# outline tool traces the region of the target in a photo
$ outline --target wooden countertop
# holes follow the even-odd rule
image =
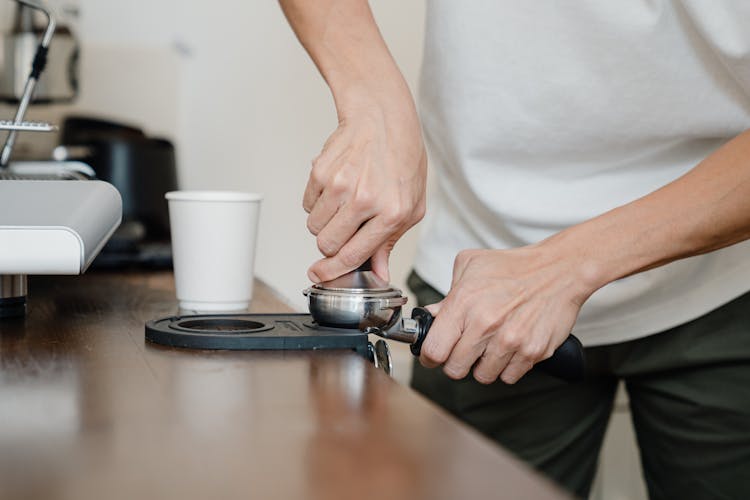
[[[61,499],[163,498],[368,499],[565,498],[562,492],[503,451],[410,390],[398,384],[353,352],[257,352],[195,351],[161,347],[144,342],[144,321],[175,313],[176,303],[171,273],[94,273],[78,277],[31,278],[28,315],[25,319],[0,321],[0,498]],[[289,312],[289,308],[275,297],[269,287],[257,282],[253,310],[257,312]]]

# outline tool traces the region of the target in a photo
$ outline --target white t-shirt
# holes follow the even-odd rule
[[[430,201],[414,268],[423,279],[445,294],[450,286],[453,260],[460,250],[470,248],[511,248],[537,242],[563,229],[641,197],[686,173],[720,145],[750,127],[750,1],[739,0],[605,2],[600,0],[469,1],[437,0],[429,2],[420,97],[420,110],[433,172],[439,186]],[[574,331],[586,345],[609,344],[646,336],[694,319],[750,290],[750,241],[708,254],[690,258],[611,283],[594,294],[583,307]]]

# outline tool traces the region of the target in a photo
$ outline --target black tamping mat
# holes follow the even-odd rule
[[[217,314],[215,315],[194,315],[174,316],[148,321],[145,327],[145,337],[149,342],[175,347],[199,349],[248,350],[321,350],[336,349],[353,350],[364,356],[368,356],[368,339],[367,334],[357,330],[320,327],[315,324],[309,314]]]

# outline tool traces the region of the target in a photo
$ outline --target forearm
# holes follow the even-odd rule
[[[716,250],[750,238],[750,132],[746,131],[720,148],[685,175],[651,194],[560,233],[541,243],[566,256],[580,270],[581,278],[591,292],[614,280],[671,262],[675,260]]]
[[[366,0],[280,0],[281,7],[298,38],[314,62],[331,89],[339,116],[343,118],[371,100],[387,101],[396,106],[414,107],[408,88],[379,31]]]
[[[309,214],[307,225],[324,257],[311,266],[307,274],[313,282],[328,281],[353,270],[368,258],[372,259],[373,270],[384,280],[389,280],[388,257],[397,240],[423,217],[425,202],[426,157],[416,108],[407,85],[381,36],[366,0],[279,0],[292,27],[331,89],[339,118],[338,126],[328,139],[319,155],[314,159],[303,199],[303,207]]]

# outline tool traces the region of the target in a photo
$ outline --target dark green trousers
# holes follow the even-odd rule
[[[569,384],[541,373],[531,372],[513,386],[503,384],[481,385],[470,376],[460,381],[452,381],[438,369],[427,369],[415,362],[412,384],[414,388],[517,455],[578,496],[587,498],[594,476],[599,452],[612,408],[618,381],[623,380],[627,390],[649,496],[654,499],[733,499],[750,498],[750,297],[748,293],[702,317],[664,332],[629,342],[586,349],[587,375],[583,382]],[[408,282],[421,305],[437,302],[443,297],[413,273]]]

